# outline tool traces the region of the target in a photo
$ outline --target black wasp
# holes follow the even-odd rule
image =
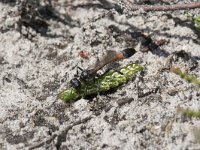
[[[86,83],[92,79],[96,76],[97,71],[104,67],[106,65],[113,62],[120,60],[125,59],[130,57],[136,53],[135,49],[131,48],[128,48],[123,50],[119,52],[117,52],[112,50],[108,50],[106,55],[96,62],[95,65],[88,67],[88,69],[84,70],[82,68],[78,67],[82,72],[80,75],[80,79],[76,78],[73,78],[70,82],[71,86],[75,88],[75,89],[79,89],[81,88],[81,84],[82,82]]]

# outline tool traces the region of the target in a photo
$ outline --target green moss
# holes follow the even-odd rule
[[[186,110],[182,110],[182,113],[184,116],[192,118],[193,117],[200,118],[200,111],[196,111],[188,109],[184,109]]]
[[[193,75],[191,75],[185,72],[182,72],[180,68],[176,67],[173,66],[171,70],[173,70],[171,71],[178,75],[182,78],[189,82],[200,86],[200,80],[199,80]]]

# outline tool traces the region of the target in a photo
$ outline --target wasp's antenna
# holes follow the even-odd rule
[[[124,49],[122,52],[122,54],[123,54],[125,58],[129,58],[130,57],[136,53],[136,50],[133,48],[126,48],[128,49]]]

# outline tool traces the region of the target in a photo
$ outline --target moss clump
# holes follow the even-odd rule
[[[174,65],[171,69],[172,72],[178,75],[182,78],[189,82],[197,85],[200,86],[200,80],[199,80],[193,75],[189,75],[188,73],[184,72],[182,72],[180,68],[175,66]]]
[[[186,109],[179,107],[177,108],[177,112],[182,114],[183,116],[191,118],[193,117],[200,118],[200,111],[195,111],[190,109]]]

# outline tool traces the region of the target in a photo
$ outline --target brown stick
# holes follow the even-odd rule
[[[55,133],[54,134],[45,140],[38,143],[29,147],[28,150],[32,150],[40,147],[46,144],[48,144],[54,140],[59,134]],[[88,116],[90,117],[87,117],[83,119],[77,121],[68,126],[62,131],[61,132],[60,134],[64,133],[63,132],[67,133],[68,131],[69,130],[73,127],[75,126],[86,122],[92,118],[92,116]]]
[[[200,2],[196,2],[185,4],[169,5],[134,5],[134,4],[127,1],[128,0],[123,0],[123,1],[127,8],[133,11],[140,10],[138,9],[143,9],[145,11],[167,11],[182,10],[186,10],[191,9],[200,8]]]

